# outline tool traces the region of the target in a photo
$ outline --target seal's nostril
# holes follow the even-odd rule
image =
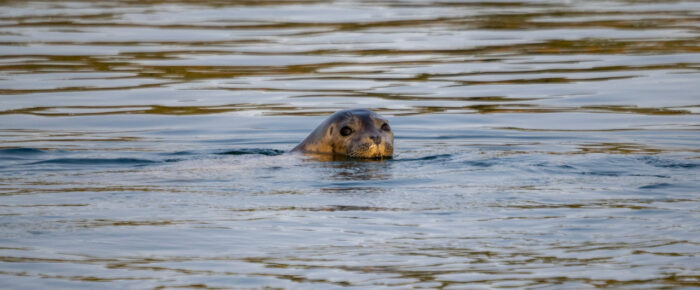
[[[379,136],[370,136],[370,137],[373,141],[374,143],[378,145],[379,144],[381,143],[381,137]]]

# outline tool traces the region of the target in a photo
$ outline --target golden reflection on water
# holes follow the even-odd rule
[[[132,5],[128,0],[113,3],[101,2],[96,11],[67,15],[34,13],[0,16],[2,32],[7,38],[0,43],[13,54],[0,56],[0,70],[11,82],[14,76],[37,74],[120,72],[128,75],[105,78],[102,85],[98,75],[92,85],[55,85],[44,88],[20,87],[0,87],[0,94],[13,95],[83,92],[124,91],[181,86],[195,90],[203,88],[198,81],[258,78],[261,84],[251,87],[247,83],[203,86],[213,90],[244,90],[252,92],[281,92],[289,98],[327,96],[350,102],[357,98],[376,98],[389,101],[399,101],[412,109],[412,115],[456,110],[453,105],[424,107],[415,101],[492,102],[498,104],[461,106],[456,112],[505,113],[587,112],[658,114],[695,114],[684,109],[649,107],[635,103],[610,105],[600,104],[564,107],[549,105],[544,95],[538,103],[536,98],[515,95],[498,96],[499,100],[490,95],[431,97],[408,93],[382,93],[370,88],[349,90],[321,88],[312,83],[303,88],[285,88],[265,84],[278,78],[339,81],[372,81],[390,86],[411,85],[416,82],[439,83],[443,86],[477,90],[482,86],[509,85],[516,89],[521,85],[579,84],[588,81],[604,88],[606,82],[636,78],[648,71],[683,71],[697,74],[698,64],[688,57],[684,62],[648,64],[607,65],[603,63],[583,68],[566,67],[567,60],[552,62],[559,67],[534,69],[526,66],[516,69],[469,70],[470,63],[507,61],[518,57],[542,55],[650,55],[691,54],[700,52],[699,39],[694,33],[698,17],[689,11],[675,9],[666,11],[585,10],[569,9],[566,4],[517,2],[415,3],[389,1],[382,4],[392,9],[414,9],[420,7],[459,9],[486,9],[484,13],[416,19],[380,19],[357,22],[329,21],[290,21],[270,19],[234,24],[236,20],[213,22],[203,20],[180,24],[175,21],[123,20],[124,16],[143,16],[157,11],[129,12],[118,9]],[[225,104],[201,106],[172,106],[154,103],[143,109],[128,103],[111,106],[95,106],[86,101],[74,106],[27,107],[2,110],[1,114],[28,114],[44,116],[85,116],[103,114],[162,114],[185,115],[213,114],[246,110],[253,110],[275,115],[292,115],[312,108],[288,99],[288,103]],[[486,43],[462,47],[444,45],[430,49],[408,46],[356,48],[334,44],[333,34],[352,33],[371,35],[377,31],[396,33],[409,29],[423,31],[427,28],[446,33],[469,31],[490,31],[503,34],[492,38],[505,44]],[[272,37],[245,37],[233,40],[208,40],[183,38],[175,40],[139,40],[137,33],[107,40],[71,39],[73,33],[95,33],[112,28],[127,29],[147,28],[164,31],[182,31],[188,34],[198,31],[257,31],[271,33]],[[578,39],[552,39],[545,37],[524,42],[517,40],[517,32],[546,31],[551,29],[566,30],[607,29],[620,32],[653,31],[689,31],[675,38],[649,37],[645,39],[585,36]],[[143,5],[180,5],[193,9],[274,7],[280,5],[321,5],[314,1],[219,2],[215,1],[146,1]],[[281,56],[292,59],[296,56],[318,57],[301,64],[259,65],[237,65],[235,60],[208,65],[195,59],[206,55],[258,57]],[[385,74],[393,67],[426,67],[443,64],[461,64],[465,68],[460,72],[420,72],[395,76]],[[69,54],[21,53],[23,47],[78,47],[78,52]],[[283,35],[301,44],[286,51],[276,40],[276,30],[297,32]],[[506,75],[502,80],[469,80],[464,77]],[[104,110],[109,108],[126,110],[84,113],[80,110]],[[21,2],[5,1],[3,5],[21,8]],[[595,76],[603,72],[618,72],[624,75]],[[178,60],[193,60],[191,65],[178,65]],[[346,69],[359,65],[366,68],[359,72]],[[519,105],[507,104],[517,100],[534,102]],[[388,102],[383,106],[390,110],[399,104]],[[42,40],[42,31],[56,35]],[[129,82],[109,84],[115,80],[134,80]],[[328,45],[320,44],[326,36],[330,37]],[[538,74],[553,74],[557,76],[537,77]],[[532,74],[529,78],[508,77]],[[56,4],[48,7],[59,9],[64,5]],[[374,71],[377,77],[368,76],[367,71]],[[409,56],[411,60],[391,60]],[[361,1],[360,6],[372,6]],[[367,57],[381,57],[368,61]],[[320,40],[304,41],[308,38]]]
[[[243,1],[0,1],[0,151],[0,217],[0,275],[17,288],[44,288],[58,281],[70,286],[138,288],[214,288],[239,284],[280,288],[328,286],[445,288],[478,287],[659,288],[698,287],[696,225],[697,143],[699,45],[697,3],[690,1],[494,1],[458,2],[406,1]],[[312,156],[300,160],[281,153],[314,127],[309,120],[346,108],[362,106],[392,117],[401,148],[395,159],[363,162],[328,156]],[[272,149],[271,154],[220,153],[231,148]]]
[[[250,104],[230,104],[226,105],[206,106],[163,106],[159,105],[147,106],[92,106],[38,107],[4,111],[0,111],[0,115],[23,114],[50,117],[116,115],[129,114],[178,115],[190,115],[213,114],[254,110],[254,111],[267,110],[266,115],[274,115],[287,116],[291,115],[306,116],[326,116],[336,111],[332,110],[317,110],[305,112],[301,108],[286,106],[279,104],[266,104],[262,105]],[[584,106],[577,108],[549,107],[539,107],[529,104],[499,104],[474,105],[459,107],[438,107],[432,106],[428,107],[416,106],[409,110],[375,109],[375,111],[400,116],[445,112],[456,113],[477,113],[481,114],[498,113],[546,113],[579,112],[622,113],[633,113],[647,115],[678,115],[697,114],[690,111],[677,108],[640,108],[633,106]],[[481,102],[499,102],[493,97],[477,97],[472,99]],[[509,102],[517,102],[518,100],[506,101]]]

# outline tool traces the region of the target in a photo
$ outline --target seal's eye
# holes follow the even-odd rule
[[[353,130],[350,128],[346,126],[347,127],[343,127],[340,131],[340,134],[343,136],[348,136],[353,133]]]
[[[387,132],[391,130],[389,125],[386,123],[385,123],[381,126],[381,130],[386,131],[387,131]]]

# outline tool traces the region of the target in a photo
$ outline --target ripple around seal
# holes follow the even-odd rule
[[[286,151],[274,149],[269,149],[249,148],[241,148],[243,149],[238,149],[222,152],[216,154],[225,155],[255,155],[276,156],[284,154]]]

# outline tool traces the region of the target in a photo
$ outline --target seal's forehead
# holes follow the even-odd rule
[[[363,109],[354,109],[352,110],[346,110],[340,111],[335,113],[333,117],[336,121],[347,121],[351,120],[368,121],[373,121],[380,120],[386,122],[386,119],[381,116],[380,115],[369,110]]]

